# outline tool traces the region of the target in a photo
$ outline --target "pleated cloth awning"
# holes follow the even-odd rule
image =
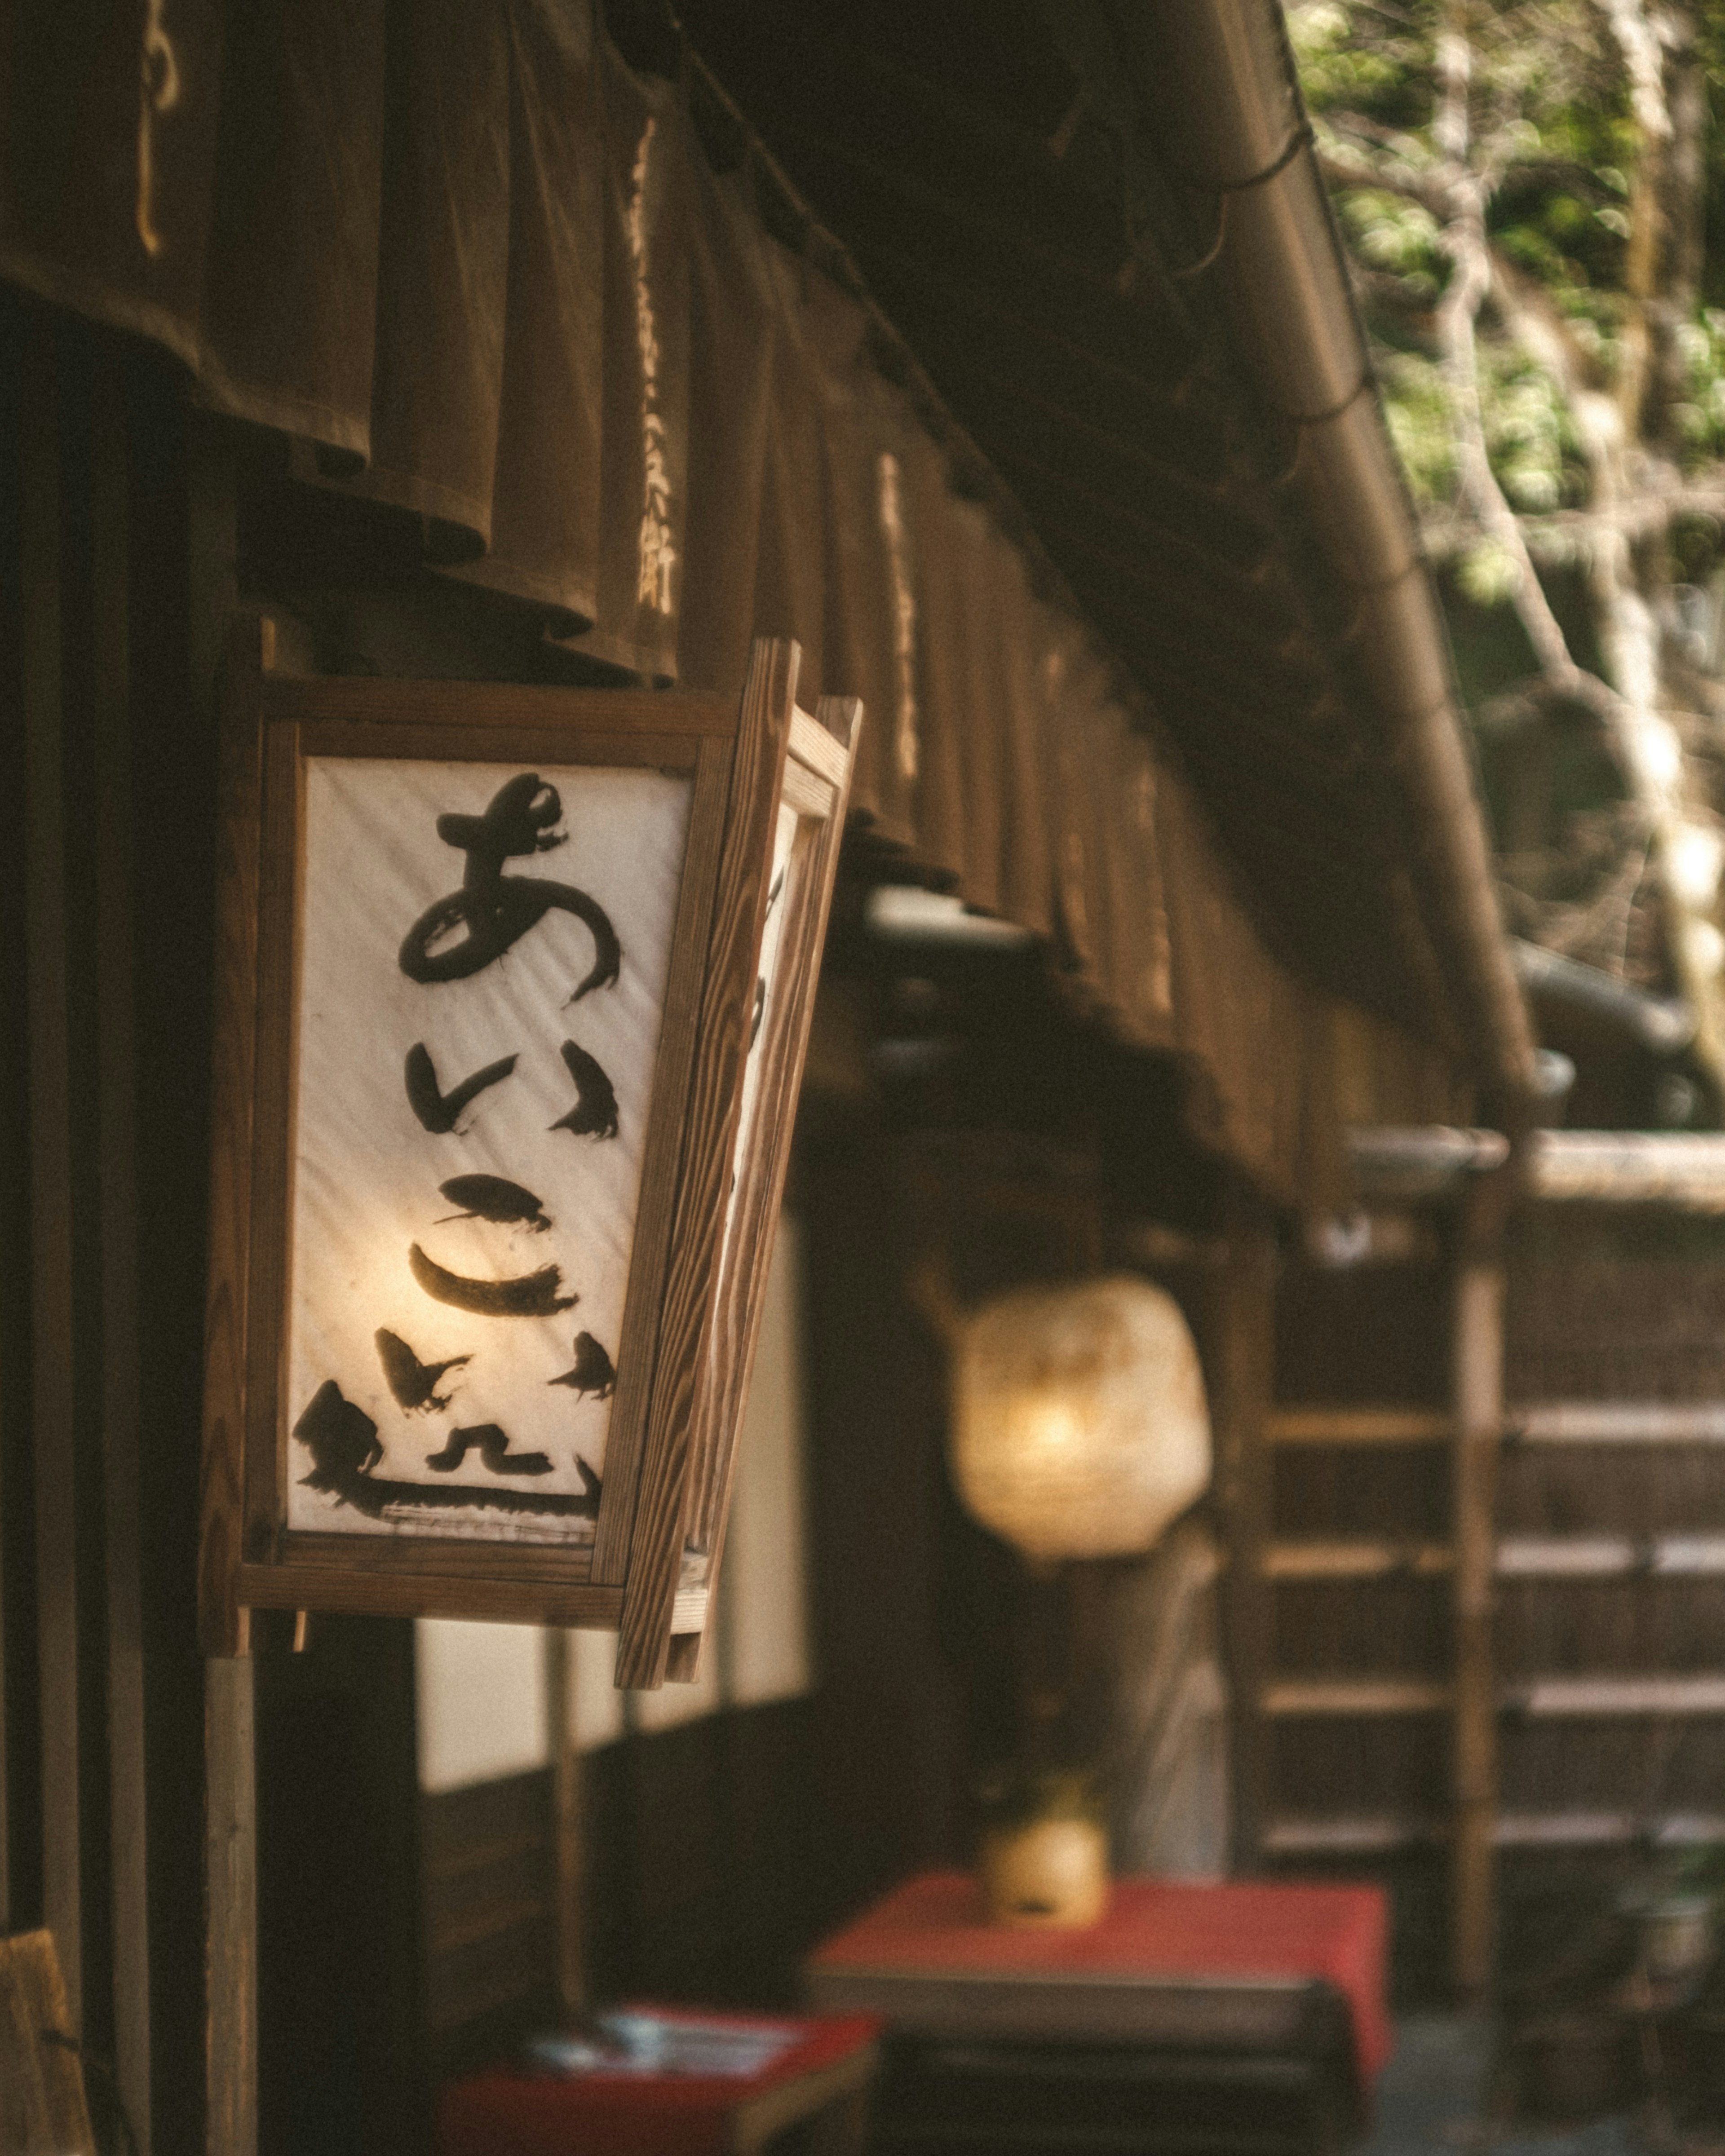
[[[1404,1122],[1466,1117],[1466,1088],[1453,1057],[1309,988],[1269,955],[1186,784],[1077,613],[987,505],[959,492],[927,404],[886,377],[865,305],[769,234],[749,171],[690,85],[632,72],[602,34],[588,0],[150,0],[137,12],[91,3],[0,14],[0,275],[44,299],[168,348],[210,406],[289,436],[297,474],[415,517],[429,562],[540,609],[556,642],[644,676],[721,689],[739,685],[753,635],[794,634],[804,648],[803,701],[820,689],[859,694],[867,707],[856,808],[908,864],[1055,942],[1078,998],[1128,1041],[1189,1059],[1200,1133],[1283,1198],[1333,1190],[1337,1115]]]

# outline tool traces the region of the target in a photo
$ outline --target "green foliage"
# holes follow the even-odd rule
[[[1524,513],[1545,514],[1583,497],[1586,477],[1569,410],[1551,376],[1502,337],[1481,338],[1480,349],[1481,393],[1488,449],[1496,474],[1512,506]]]
[[[1423,511],[1449,504],[1453,495],[1455,479],[1455,442],[1447,392],[1437,368],[1430,358],[1416,352],[1379,352],[1377,371],[1389,428],[1416,504]]]
[[[1321,150],[1337,165],[1375,172],[1384,184],[1343,187],[1337,205],[1375,354],[1390,429],[1416,503],[1427,514],[1456,509],[1454,418],[1438,362],[1435,313],[1452,270],[1443,229],[1445,158],[1439,138],[1440,44],[1447,28],[1465,28],[1470,62],[1467,95],[1468,166],[1485,181],[1486,232],[1500,270],[1569,350],[1569,371],[1590,389],[1609,393],[1622,377],[1631,310],[1625,285],[1640,138],[1625,67],[1600,0],[1307,0],[1287,8],[1287,25]],[[1565,390],[1489,300],[1476,325],[1481,406],[1491,467],[1512,507],[1530,516],[1587,506],[1590,476]],[[1671,406],[1651,428],[1691,467],[1725,456],[1725,244],[1715,243],[1704,282],[1715,301],[1676,328],[1674,365],[1659,377]],[[1515,590],[1512,562],[1497,543],[1478,545],[1460,563],[1461,586],[1480,605],[1502,604]],[[1715,110],[1725,113],[1725,6],[1695,6],[1700,52]],[[1725,127],[1707,130],[1706,161],[1720,212],[1713,229],[1725,235]]]
[[[1697,321],[1678,325],[1676,334],[1684,372],[1684,397],[1671,405],[1670,417],[1692,461],[1725,455],[1725,309],[1705,308]]]

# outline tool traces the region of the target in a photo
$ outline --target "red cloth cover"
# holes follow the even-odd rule
[[[1362,2092],[1368,2092],[1392,2043],[1386,2000],[1387,1903],[1383,1890],[1372,1887],[1255,1883],[1190,1884],[1131,1876],[1115,1881],[1108,1913],[1094,1926],[1070,1930],[1002,1927],[985,1921],[976,1882],[968,1874],[929,1874],[908,1881],[816,1950],[809,1966],[977,1975],[1006,1973],[1117,1978],[1285,1979],[1296,1975],[1327,1981],[1350,2003]]]
[[[492,2069],[451,2083],[439,2098],[438,2156],[720,2156],[729,2147],[726,2119],[742,2103],[776,2087],[833,2066],[879,2035],[880,2024],[875,2017],[859,2015],[808,2019],[801,2041],[755,2075],[715,2076],[598,2071],[572,2076],[507,2068]],[[728,2021],[741,2028],[787,2025],[788,2018],[721,2015],[702,2009],[703,2022]]]

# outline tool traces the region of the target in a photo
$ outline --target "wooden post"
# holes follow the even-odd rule
[[[552,1776],[555,1914],[559,1999],[565,2015],[578,2018],[587,2006],[583,1932],[583,1853],[581,1809],[581,1767],[572,1697],[572,1660],[571,1634],[560,1628],[549,1628],[544,1635],[548,1734]]]
[[[105,354],[96,381],[92,549],[95,633],[92,693],[95,754],[97,965],[103,1018],[99,1050],[103,1470],[115,2066],[118,2086],[141,2156],[151,2156],[146,1751],[138,1450],[136,1118],[131,1087],[135,1052],[131,858],[129,444],[120,358]]]
[[[213,1657],[205,1662],[206,1744],[207,2156],[255,2156],[257,2143],[257,1985],[255,1785],[254,1739],[254,1666],[249,1656]]]
[[[1454,1703],[1454,1829],[1452,1891],[1452,1970],[1456,1989],[1466,1999],[1477,1998],[1489,1984],[1493,1955],[1494,1835],[1497,1796],[1497,1707],[1493,1628],[1497,1483],[1502,1414],[1504,1271],[1502,1244],[1507,1178],[1502,1172],[1483,1180],[1466,1202],[1455,1292],[1452,1378],[1455,1435]]]
[[[84,2030],[77,1498],[73,1154],[70,1109],[74,1081],[69,1035],[64,688],[62,662],[60,461],[56,334],[45,317],[32,326],[25,355],[20,531],[26,604],[20,670],[24,734],[23,872],[30,1118],[33,1375],[44,1918],[55,1941],[73,2029]]]
[[[1266,1214],[1242,1196],[1235,1204],[1228,1237],[1228,1257],[1219,1276],[1209,1359],[1215,1458],[1214,1486],[1225,1529],[1230,1562],[1224,1577],[1223,1603],[1232,1685],[1233,1852],[1235,1868],[1250,1871],[1259,1861],[1268,1821],[1270,1791],[1260,1700],[1269,1666],[1269,1602],[1260,1559],[1270,1534],[1271,1495],[1265,1430],[1274,1389],[1274,1302],[1277,1256],[1274,1230]]]

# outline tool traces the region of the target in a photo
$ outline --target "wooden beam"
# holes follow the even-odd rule
[[[1272,1717],[1384,1717],[1448,1712],[1453,1703],[1453,1690],[1447,1683],[1428,1680],[1384,1677],[1327,1677],[1278,1680],[1265,1685],[1258,1697],[1261,1712]]]
[[[1390,1406],[1373,1407],[1303,1405],[1276,1408],[1267,1414],[1263,1431],[1267,1443],[1281,1445],[1398,1445],[1448,1443],[1454,1435],[1454,1419],[1450,1410]]]
[[[1447,1545],[1414,1540],[1404,1541],[1351,1539],[1276,1542],[1266,1546],[1260,1564],[1265,1578],[1281,1581],[1364,1580],[1405,1576],[1436,1577],[1452,1571],[1455,1554]]]
[[[1707,1214],[1725,1213],[1725,1132],[1646,1133],[1565,1130],[1537,1132],[1530,1138],[1527,1167],[1527,1187],[1534,1196],[1549,1202],[1656,1205]]]
[[[1266,1830],[1262,1846],[1265,1855],[1294,1856],[1358,1856],[1382,1855],[1446,1840],[1449,1836],[1448,1821],[1438,1816],[1402,1812],[1377,1815],[1290,1817],[1273,1820]]]
[[[1702,1846],[1725,1840],[1725,1815],[1697,1814],[1642,1815],[1629,1812],[1575,1812],[1499,1814],[1492,1835],[1497,1849],[1579,1848],[1646,1842],[1661,1847]],[[1399,1810],[1382,1815],[1298,1816],[1275,1820],[1266,1829],[1262,1844],[1266,1855],[1288,1856],[1384,1855],[1419,1846],[1445,1844],[1450,1838],[1450,1824],[1440,1816]]]
[[[1508,1154],[1508,1140],[1497,1130],[1435,1126],[1358,1126],[1348,1132],[1348,1163],[1356,1187],[1363,1196],[1411,1199],[1442,1197],[1461,1193],[1471,1178],[1502,1166]]]
[[[1725,1716],[1725,1671],[1661,1675],[1610,1673],[1540,1676],[1507,1685],[1501,1694],[1504,1709],[1534,1718],[1579,1717]]]
[[[1497,1845],[1503,1848],[1587,1847],[1629,1843],[1650,1843],[1661,1847],[1697,1846],[1725,1840],[1725,1815],[1702,1814],[1641,1815],[1630,1812],[1578,1812],[1503,1815],[1499,1819],[1497,1835]]]
[[[1499,1578],[1554,1580],[1616,1577],[1702,1578],[1725,1575],[1725,1535],[1676,1535],[1635,1539],[1625,1537],[1514,1537],[1499,1540],[1496,1568]]]
[[[1546,1444],[1725,1444],[1725,1402],[1635,1402],[1584,1400],[1532,1404],[1512,1408],[1506,1411],[1506,1436],[1515,1441]]]

